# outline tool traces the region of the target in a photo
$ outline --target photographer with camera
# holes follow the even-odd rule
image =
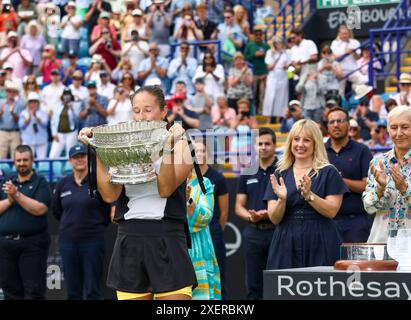
[[[0,3],[1,8],[0,15],[0,32],[4,32],[8,30],[16,30],[20,20],[19,16],[16,13],[12,4],[10,0],[3,0],[1,4]]]
[[[149,41],[150,36],[150,32],[147,24],[145,21],[144,15],[143,11],[139,8],[135,9],[131,12],[132,20],[128,25],[126,25],[125,31],[126,31],[123,37],[122,37],[126,42],[132,40],[133,36],[132,33],[135,29],[139,35],[139,39],[145,41]]]
[[[80,39],[81,38],[80,29],[83,24],[82,18],[76,14],[76,3],[70,0],[64,10],[68,13],[62,19],[60,26],[62,30],[62,36],[61,34],[62,42],[62,48],[63,54],[66,58],[69,51],[74,51],[77,55],[79,51]]]
[[[140,38],[138,30],[135,29],[131,31],[131,39],[123,46],[122,53],[122,58],[127,58],[131,64],[132,68],[132,72],[135,76],[137,73],[137,71],[140,64],[149,54],[149,47],[148,42]]]
[[[1,53],[0,60],[0,66],[7,62],[14,66],[13,72],[13,76],[17,78],[22,79],[26,74],[27,68],[31,66],[32,62],[32,57],[29,51],[25,49],[20,48],[17,33],[14,31],[9,31],[7,35],[7,47],[3,49]]]
[[[110,73],[117,66],[117,62],[116,58],[121,56],[121,47],[119,43],[116,39],[112,34],[108,28],[101,29],[101,34],[100,36],[89,49],[89,55],[93,55],[96,53],[101,55],[106,62],[110,69]]]
[[[63,150],[67,154],[71,147],[75,145],[77,141],[77,134],[79,126],[79,105],[74,103],[74,97],[70,89],[65,88],[61,96],[61,100],[60,101],[54,110],[51,120],[51,132],[53,141],[49,155],[50,158],[60,157]]]
[[[241,153],[245,152],[249,152],[249,137],[246,133],[250,133],[252,129],[257,129],[258,125],[257,121],[255,117],[251,115],[250,108],[250,100],[242,98],[237,101],[237,108],[238,112],[235,119],[231,122],[230,127],[230,131],[234,131],[240,134],[231,138],[230,153],[235,152]],[[243,167],[247,167],[250,163],[251,159],[250,155],[239,154],[230,156],[230,162],[233,166],[233,170],[239,170]]]
[[[43,76],[43,84],[48,84],[52,82],[51,71],[57,69],[57,70],[61,70],[62,66],[62,61],[56,57],[55,46],[51,44],[47,44],[44,49],[43,53],[42,54],[42,60],[40,61],[39,68],[38,67],[39,74]]]
[[[107,110],[107,123],[112,124],[127,121],[132,118],[132,108],[131,101],[129,98],[129,90],[120,83],[115,90],[114,94],[114,98],[110,100]]]
[[[294,124],[294,123],[303,118],[302,112],[301,105],[300,101],[296,100],[293,100],[289,102],[288,109],[285,114],[285,118],[282,120],[281,125],[280,132],[282,133],[286,133],[290,132],[291,129]]]
[[[326,86],[325,100],[336,100],[339,106],[341,103],[341,98],[339,94],[339,79],[344,75],[340,63],[336,61],[334,57],[331,49],[329,45],[323,45],[321,48],[321,59],[318,64],[318,72],[320,77],[324,78],[324,82]]]
[[[102,0],[94,0],[91,5],[87,14],[86,14],[84,19],[86,23],[86,28],[88,29],[89,39],[91,36],[91,43],[94,43],[100,35],[101,28],[106,27],[110,27],[114,37],[116,36],[116,32],[114,27],[110,26],[110,12],[112,12],[112,7],[110,2]]]
[[[186,41],[199,41],[203,40],[204,36],[202,30],[197,27],[194,20],[194,13],[184,13],[183,17],[176,23],[175,30],[173,37],[177,42]]]
[[[165,12],[165,5],[164,0],[153,0],[147,16],[147,26],[150,33],[150,39],[149,43],[156,43],[160,51],[160,57],[166,57],[169,53],[170,49],[169,45],[170,29],[172,23],[172,19],[171,14]]]
[[[40,107],[40,97],[38,93],[30,92],[27,101],[27,108],[22,111],[18,122],[21,135],[22,143],[30,146],[33,152],[34,157],[40,159],[44,159],[47,157],[48,139],[47,125],[49,120],[47,115]]]

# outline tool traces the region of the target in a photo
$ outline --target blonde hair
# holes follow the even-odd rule
[[[308,138],[312,140],[314,144],[313,149],[313,162],[312,167],[316,175],[319,170],[329,165],[330,165],[325,147],[323,141],[323,137],[321,132],[318,126],[314,121],[306,119],[301,119],[294,124],[290,131],[284,146],[284,150],[282,158],[279,161],[277,165],[277,171],[282,172],[292,167],[295,161],[295,157],[292,153],[292,143],[294,138],[303,130]]]
[[[407,115],[410,119],[411,122],[411,108],[408,106],[404,106],[398,106],[393,109],[388,113],[387,118],[387,124],[389,128],[390,123],[393,118],[402,118]]]
[[[340,25],[340,26],[338,30],[338,34],[337,39],[340,40],[340,32],[344,29],[348,31],[349,33],[349,39],[353,39],[353,33],[352,29],[348,28],[348,26],[346,25]]]
[[[248,21],[248,13],[246,9],[242,5],[238,4],[239,5],[235,5],[233,9],[234,15],[234,19],[239,26],[243,28],[247,23]],[[240,22],[237,18],[237,16],[238,12],[240,11],[242,10],[244,14]]]

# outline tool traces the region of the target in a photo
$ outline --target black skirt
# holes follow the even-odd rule
[[[118,232],[111,259],[107,282],[108,286],[119,291],[134,293],[163,293],[178,290],[188,286],[196,287],[197,283],[194,269],[188,253],[186,235],[183,221],[167,219],[159,220],[140,220],[134,219],[119,223]]]

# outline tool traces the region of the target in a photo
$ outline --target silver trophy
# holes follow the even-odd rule
[[[83,137],[90,145],[96,148],[97,155],[104,164],[109,167],[110,182],[116,184],[139,184],[149,182],[156,179],[155,167],[153,163],[160,158],[160,153],[169,134],[166,128],[167,123],[163,121],[131,121],[99,126],[92,129],[93,134],[93,138]]]

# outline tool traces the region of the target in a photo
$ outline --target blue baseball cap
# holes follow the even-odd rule
[[[88,153],[86,147],[82,144],[77,144],[70,148],[69,153],[69,157],[71,158],[79,154],[86,154]]]

